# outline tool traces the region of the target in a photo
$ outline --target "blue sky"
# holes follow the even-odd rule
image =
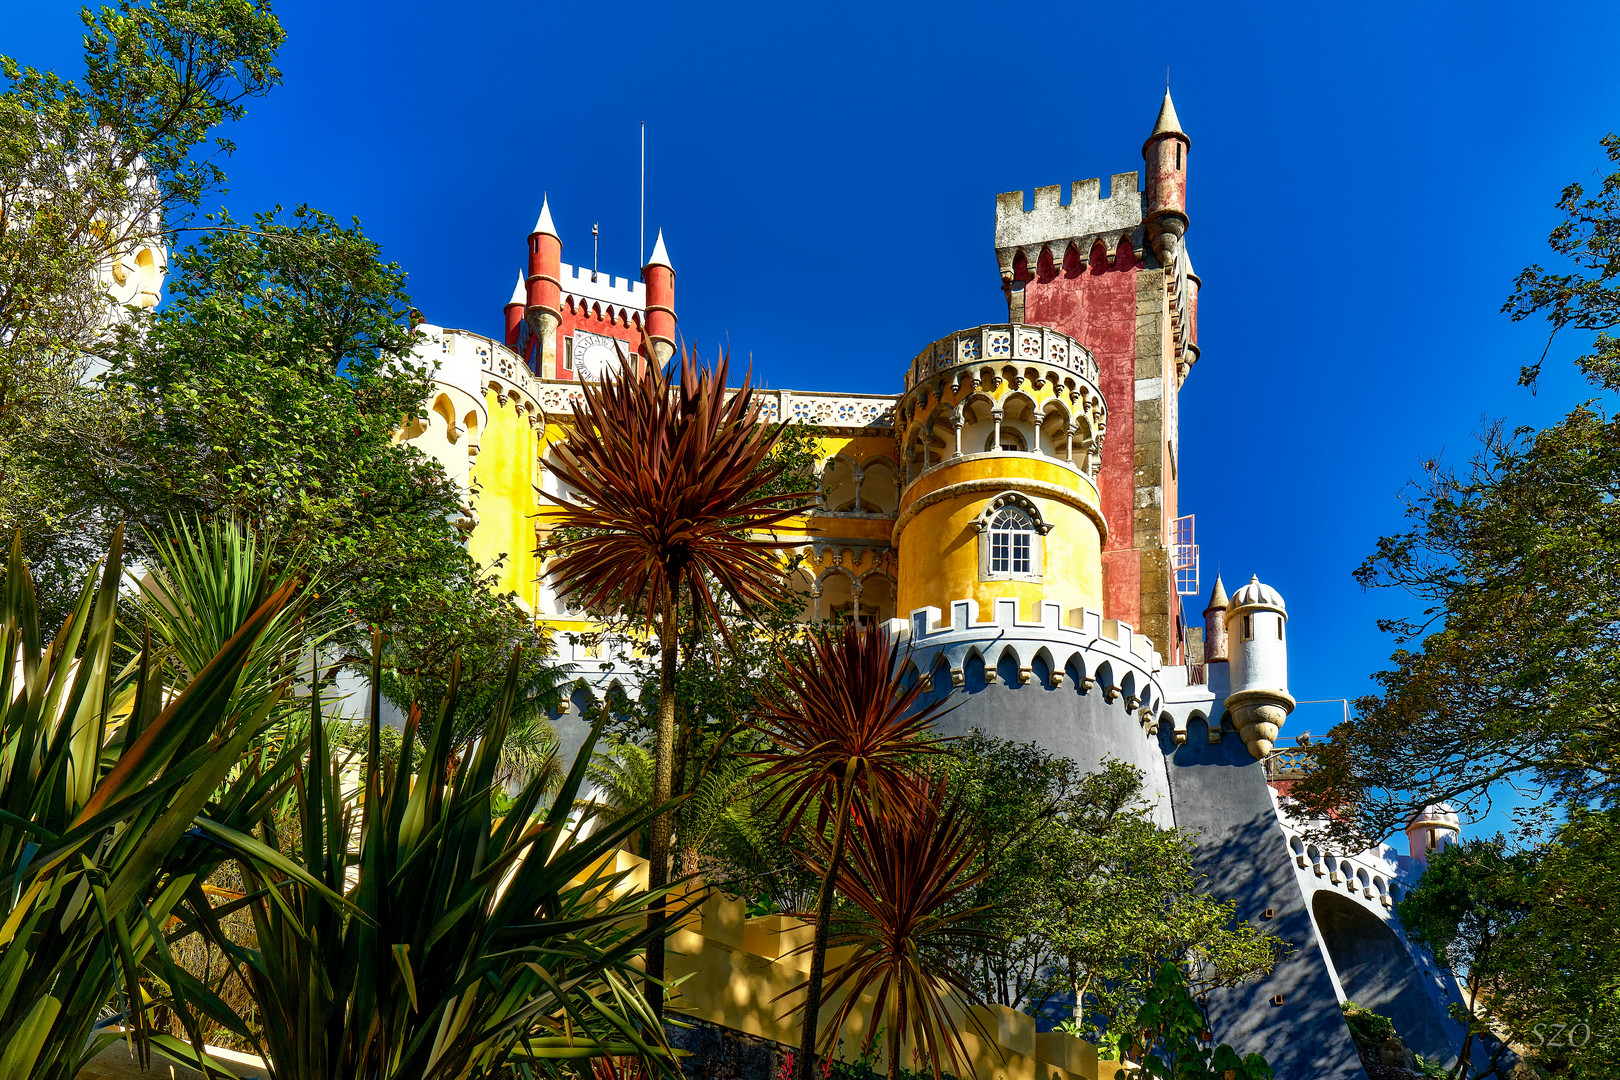
[[[1169,67],[1178,111],[1190,139],[1188,244],[1201,276],[1201,360],[1182,392],[1182,506],[1196,513],[1206,570],[1219,565],[1230,586],[1256,572],[1284,593],[1291,613],[1292,690],[1301,699],[1355,697],[1391,650],[1373,620],[1405,608],[1397,595],[1361,592],[1349,576],[1379,535],[1401,527],[1400,489],[1430,455],[1465,458],[1485,416],[1543,425],[1587,394],[1565,362],[1581,341],[1558,343],[1538,397],[1514,386],[1517,369],[1540,353],[1546,331],[1497,314],[1518,269],[1541,259],[1563,185],[1598,177],[1600,135],[1620,128],[1620,6],[1609,4],[755,4],[285,3],[284,84],[236,126],[228,205],[236,215],[306,201],[340,216],[355,215],[409,273],[416,305],[434,322],[493,334],[546,190],[571,263],[589,263],[591,223],[601,223],[601,269],[629,277],[637,270],[637,124],[648,122],[648,229],[663,227],[676,271],[681,332],[707,350],[725,341],[773,386],[893,393],[907,361],[925,343],[956,328],[1006,318],[990,236],[996,193],[1138,169]],[[34,66],[79,71],[76,5],[0,0],[0,50]],[[1339,714],[1334,706],[1302,706],[1287,730],[1325,732]]]

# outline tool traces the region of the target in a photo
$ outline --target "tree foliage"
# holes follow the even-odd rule
[[[1273,1072],[1263,1056],[1255,1053],[1242,1057],[1226,1043],[1210,1046],[1206,1037],[1207,1020],[1190,990],[1184,974],[1176,964],[1166,961],[1157,968],[1137,1018],[1141,1029],[1134,1049],[1140,1057],[1140,1070],[1134,1073],[1121,1068],[1115,1075],[1120,1080],[1136,1075],[1151,1080],[1270,1080]]]
[[[0,429],[11,426],[78,381],[79,365],[108,341],[110,307],[103,276],[117,256],[138,246],[170,243],[175,227],[226,180],[218,161],[235,147],[216,135],[212,154],[201,150],[221,124],[242,117],[246,99],[267,93],[281,78],[273,63],[284,33],[267,5],[246,0],[156,0],[147,6],[122,0],[117,7],[83,11],[85,72],[81,82],[23,66],[11,57],[0,57],[0,72],[10,85],[0,97]]]
[[[1291,793],[1328,820],[1341,839],[1364,841],[1389,835],[1426,803],[1445,800],[1467,815],[1487,807],[1493,786],[1504,782],[1545,790],[1553,804],[1612,803],[1620,787],[1620,580],[1620,420],[1610,410],[1620,383],[1620,347],[1609,332],[1620,318],[1620,174],[1608,175],[1597,198],[1585,198],[1580,184],[1566,189],[1559,205],[1568,215],[1549,240],[1553,250],[1574,263],[1570,274],[1527,268],[1507,308],[1516,320],[1544,312],[1554,329],[1598,330],[1592,350],[1578,361],[1600,397],[1577,406],[1563,420],[1542,430],[1487,428],[1479,452],[1460,470],[1432,461],[1408,502],[1409,530],[1383,539],[1356,575],[1362,585],[1403,589],[1424,603],[1422,617],[1382,622],[1402,646],[1376,679],[1378,692],[1357,702],[1356,715],[1316,750],[1313,770]],[[1611,161],[1620,164],[1620,139],[1603,140]]]
[[[1111,758],[1094,774],[1033,744],[1016,744],[975,732],[954,745],[960,787],[986,844],[988,873],[973,902],[992,914],[1002,936],[1001,944],[969,957],[985,999],[1038,1014],[1059,1007],[1071,1010],[1070,1029],[1093,1040],[1128,1026],[1165,960],[1195,972],[1195,992],[1237,984],[1269,971],[1280,949],[1277,941],[1234,919],[1234,905],[1208,894],[1194,863],[1196,847],[1190,838],[1156,825],[1142,793],[1142,773]]]
[[[1617,925],[1616,896],[1620,894],[1620,815],[1608,812],[1577,812],[1547,843],[1526,849],[1512,849],[1503,838],[1471,840],[1432,854],[1422,879],[1395,909],[1407,934],[1463,978],[1468,997],[1452,1011],[1470,1030],[1456,1076],[1489,1076],[1508,1045],[1555,1076],[1594,1080],[1613,1075],[1620,1064],[1620,990],[1614,975],[1620,960],[1612,929]]]
[[[161,0],[137,5],[127,2],[83,13],[85,70],[79,81],[0,57],[5,89],[0,95],[0,535],[23,528],[25,552],[34,571],[44,626],[54,628],[73,603],[79,581],[106,547],[107,530],[83,536],[69,495],[52,472],[41,468],[49,438],[96,440],[117,427],[85,380],[101,353],[128,337],[133,328],[108,291],[134,295],[137,250],[173,246],[176,232],[225,181],[220,162],[234,147],[217,133],[222,124],[242,117],[247,100],[265,94],[281,80],[273,62],[284,35],[268,4],[237,0]]]
[[[195,888],[188,897],[193,917],[242,970],[264,1020],[261,1038],[273,1080],[312,1080],[352,1076],[465,1080],[517,1071],[557,1077],[565,1063],[617,1053],[667,1059],[670,1052],[639,993],[632,964],[653,929],[646,918],[652,895],[631,885],[609,858],[618,844],[662,808],[646,804],[608,829],[591,829],[574,805],[601,724],[594,729],[548,806],[544,776],[530,777],[502,815],[497,809],[496,786],[501,750],[519,693],[522,666],[514,655],[482,738],[459,768],[453,761],[459,670],[454,667],[437,725],[423,733],[420,706],[409,714],[398,756],[384,757],[375,696],[357,790],[347,778],[351,761],[330,754],[318,698],[312,699],[308,756],[295,791],[293,827],[283,836],[267,828],[265,841],[311,869],[326,889],[313,889],[251,861],[241,863],[258,942],[251,950],[229,940],[209,899]],[[381,663],[380,634],[372,640],[376,667]]]

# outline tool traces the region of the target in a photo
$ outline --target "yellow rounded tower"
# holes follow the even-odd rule
[[[929,605],[946,611],[953,600],[973,599],[988,613],[995,599],[1016,598],[1021,618],[1039,619],[1041,600],[1059,603],[1065,614],[1080,608],[1102,609],[1101,547],[1107,530],[1095,485],[1107,415],[1094,357],[1082,344],[1060,333],[1036,325],[1000,324],[959,331],[928,346],[913,361],[895,419],[901,452],[902,490],[893,539],[898,555],[897,611],[902,616]]]

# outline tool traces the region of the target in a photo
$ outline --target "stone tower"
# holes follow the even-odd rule
[[[1168,662],[1180,663],[1184,655],[1184,626],[1168,549],[1172,519],[1177,516],[1177,394],[1198,354],[1196,316],[1198,282],[1186,252],[1186,169],[1189,144],[1167,91],[1155,125],[1143,149],[1148,184],[1140,191],[1136,172],[1113,175],[1106,199],[1096,179],[1072,183],[1066,204],[1057,185],[1034,189],[1032,209],[1025,210],[1022,191],[998,196],[995,246],[1011,321],[1049,326],[1085,343],[1096,357],[1102,394],[1112,406],[1109,436],[1101,451],[1099,486],[1107,529],[1102,568],[1107,614],[1139,628],[1156,642]]]

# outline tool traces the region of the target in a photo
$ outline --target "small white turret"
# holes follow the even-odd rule
[[[1425,864],[1430,855],[1460,841],[1460,818],[1447,804],[1439,803],[1426,806],[1412,817],[1406,828],[1411,858]]]
[[[1288,691],[1286,635],[1287,612],[1281,594],[1255,577],[1231,597],[1225,612],[1231,690],[1226,699],[1226,707],[1252,755],[1259,760],[1271,752],[1281,726],[1296,703]]]

